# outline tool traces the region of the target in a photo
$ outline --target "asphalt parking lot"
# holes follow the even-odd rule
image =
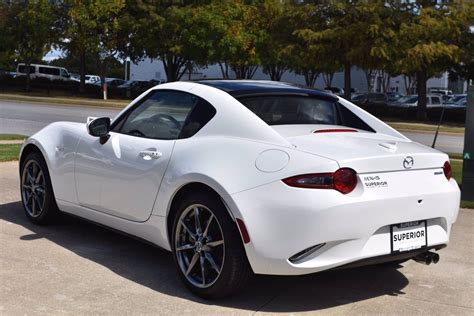
[[[397,267],[377,266],[327,272],[297,277],[255,276],[245,291],[236,296],[216,301],[205,301],[191,295],[182,285],[176,273],[169,253],[97,226],[72,218],[65,218],[61,223],[46,227],[36,226],[27,221],[19,201],[17,162],[0,163],[0,315],[24,314],[205,314],[304,313],[347,314],[463,314],[474,315],[474,210],[461,210],[454,228],[450,246],[440,251],[441,259],[437,265],[426,266],[410,261]]]

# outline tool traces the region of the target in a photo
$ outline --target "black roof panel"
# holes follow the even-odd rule
[[[261,80],[199,80],[198,83],[210,86],[220,89],[235,97],[275,94],[288,94],[311,95],[330,99],[337,100],[336,96],[330,93],[321,90],[313,89],[301,86],[295,84],[282,82]]]

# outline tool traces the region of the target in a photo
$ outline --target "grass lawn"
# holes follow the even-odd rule
[[[56,104],[60,105],[83,106],[88,106],[111,107],[123,108],[132,101],[130,100],[126,100],[112,99],[106,100],[66,95],[50,96],[39,95],[32,93],[0,93],[0,100],[14,101],[23,102],[35,103]]]
[[[0,141],[3,140],[23,140],[28,137],[27,136],[18,134],[0,134]]]
[[[20,144],[0,144],[0,162],[10,161],[18,159],[19,153],[22,145]]]
[[[387,124],[396,129],[402,131],[413,131],[426,132],[430,132],[434,133],[437,128],[437,124],[414,123],[398,122],[392,122],[388,121]],[[459,134],[464,134],[466,129],[462,126],[457,126],[441,125],[439,131],[442,132],[452,133]]]
[[[463,161],[461,160],[451,160],[450,163],[451,163],[453,176],[460,185],[461,183],[462,177],[462,173]]]

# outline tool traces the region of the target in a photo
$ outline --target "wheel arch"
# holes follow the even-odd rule
[[[171,237],[174,216],[179,202],[182,199],[186,196],[192,193],[199,192],[203,194],[208,194],[217,198],[220,199],[227,211],[233,222],[237,225],[235,217],[228,204],[224,197],[215,189],[207,184],[202,182],[194,181],[195,182],[190,182],[183,185],[176,190],[171,199],[168,209],[166,219],[166,228],[167,230],[166,235],[168,239],[168,242],[171,248],[172,235]]]
[[[37,152],[41,154],[46,163],[49,169],[49,166],[48,161],[46,158],[42,150],[39,145],[32,142],[30,142],[23,146],[23,147],[20,153],[19,162],[19,170],[21,175],[21,173],[22,167],[24,163],[26,158],[30,153]]]

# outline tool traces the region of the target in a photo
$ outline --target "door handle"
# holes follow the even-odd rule
[[[160,158],[161,156],[162,158],[162,153],[161,153],[157,151],[143,151],[139,152],[139,155],[142,159],[147,160],[155,160]]]

